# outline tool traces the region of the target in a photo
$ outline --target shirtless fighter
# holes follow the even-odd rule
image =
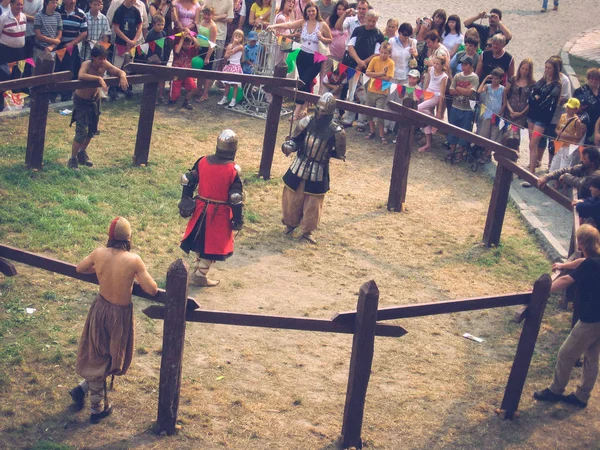
[[[97,45],[91,50],[91,60],[83,62],[79,71],[78,80],[85,81],[97,81],[101,87],[76,89],[73,98],[73,111],[70,125],[76,122],[76,131],[72,146],[72,155],[68,162],[68,168],[78,169],[80,164],[90,167],[94,164],[90,160],[86,150],[92,138],[97,131],[100,113],[100,89],[109,92],[103,77],[107,70],[110,75],[119,77],[119,86],[125,90],[128,86],[125,72],[117,68],[107,61],[107,51],[104,47]]]
[[[106,377],[110,375],[124,375],[130,366],[134,343],[134,332],[132,294],[134,280],[138,281],[142,289],[151,295],[156,295],[158,291],[157,284],[149,274],[142,260],[138,255],[131,253],[131,228],[129,222],[122,217],[117,217],[111,222],[108,233],[109,237],[106,248],[98,248],[80,262],[76,269],[78,273],[96,273],[99,283],[99,292],[91,306],[86,320],[79,345],[76,367],[76,372],[85,379],[69,393],[79,409],[83,407],[86,394],[90,392],[91,413],[90,422],[95,424],[112,413],[112,406],[107,402],[106,387]],[[104,403],[101,407],[104,395]]]

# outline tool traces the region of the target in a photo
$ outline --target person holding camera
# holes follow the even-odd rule
[[[360,0],[357,4],[356,9],[352,8],[347,8],[342,15],[340,15],[335,25],[335,29],[342,33],[346,32],[349,40],[356,28],[366,24],[366,15],[370,8],[370,3],[366,0]]]
[[[489,13],[483,11],[476,15],[465,20],[464,23],[465,27],[470,28],[475,28],[479,34],[480,42],[482,43],[486,43],[490,37],[496,34],[502,34],[506,39],[506,43],[507,45],[512,38],[512,34],[502,21],[502,11],[497,8],[492,8]],[[484,25],[480,22],[485,18],[487,17],[489,25]],[[475,23],[478,19],[480,23]]]

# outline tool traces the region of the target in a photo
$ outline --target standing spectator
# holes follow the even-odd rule
[[[489,14],[485,11],[480,12],[479,14],[465,20],[464,25],[468,28],[475,28],[478,32],[481,43],[486,43],[489,37],[493,36],[499,33],[503,35],[506,38],[505,45],[512,39],[512,34],[502,21],[502,11],[496,8],[492,8]],[[483,25],[480,21],[487,17],[489,25]],[[478,20],[480,20],[479,24],[473,22]]]
[[[217,35],[216,42],[217,46],[215,50],[215,57],[216,67],[213,68],[216,70],[222,66],[222,58],[226,42],[225,42],[227,30],[227,23],[232,22],[234,17],[233,10],[233,4],[232,0],[205,0],[205,6],[212,6],[215,11],[213,18],[217,26]]]
[[[350,39],[355,29],[366,24],[366,15],[370,8],[370,3],[366,0],[359,0],[357,4],[356,9],[352,8],[347,8],[337,21],[335,27],[338,31],[347,33],[348,39]]]
[[[57,10],[61,15],[63,26],[63,31],[61,39],[61,43],[58,49],[67,48],[61,61],[59,57],[54,70],[59,71],[70,71],[72,74],[72,79],[77,79],[81,62],[79,51],[78,44],[85,41],[88,33],[86,16],[84,12],[75,6],[75,0],[63,0],[62,4]],[[61,101],[67,101],[71,100],[73,93],[72,91],[60,91]]]
[[[476,99],[476,94],[479,83],[479,79],[474,72],[474,62],[471,57],[464,55],[460,62],[462,70],[453,77],[449,91],[453,98],[453,102],[452,107],[449,111],[449,123],[467,131],[471,131],[474,117],[474,110],[470,103]],[[470,142],[449,133],[447,137],[450,149],[453,153],[455,152],[459,155],[455,162],[460,161]]]
[[[8,12],[0,16],[0,65],[18,61],[25,59],[25,37],[27,17],[22,11],[23,10],[24,0],[10,0],[10,8]],[[11,78],[10,74],[6,75],[0,72],[0,81],[4,81]]]
[[[562,72],[563,66],[562,58],[557,55],[551,57],[551,59],[556,60],[559,66],[559,74],[561,87],[561,91],[557,107],[553,115],[551,122],[548,127],[538,145],[538,153],[543,152],[547,144],[548,147],[549,157],[548,167],[549,171],[555,153],[554,144],[551,138],[555,138],[556,134],[555,130],[561,116],[566,112],[565,105],[569,98],[571,98],[571,84],[568,76]]]
[[[348,2],[345,0],[338,0],[332,13],[326,21],[328,23],[332,36],[332,41],[329,46],[330,54],[328,59],[324,64],[324,70],[329,71],[333,68],[333,61],[339,62],[342,60],[345,50],[347,38],[347,32],[338,30],[335,26],[339,18],[344,15],[344,13],[348,8]]]
[[[244,2],[243,0],[233,0],[233,12],[234,16],[232,21],[227,24],[226,42],[230,42],[234,31],[239,28],[240,17],[240,13],[242,6]]]
[[[272,4],[271,0],[256,0],[251,8],[249,20],[250,25],[254,28],[262,27],[269,24],[271,14]]]
[[[61,41],[63,26],[61,15],[56,10],[58,0],[44,0],[43,10],[36,15],[34,21],[35,42],[34,47],[34,60],[41,59],[55,59],[55,55],[54,51]]]
[[[385,41],[388,41],[398,36],[397,31],[399,24],[398,20],[393,18],[389,18],[391,19],[388,19],[384,33],[384,37]]]
[[[164,0],[154,0],[154,2],[149,5],[149,18],[159,14],[164,17],[165,21],[164,32],[167,36],[175,35],[175,26],[178,21],[177,10],[172,1]],[[168,62],[173,48],[173,40],[169,39],[166,39],[162,51],[162,59],[166,62]]]
[[[279,11],[275,18],[275,24],[288,23],[294,21],[294,10],[295,0],[281,0]],[[299,36],[300,35],[292,32],[294,31],[287,29],[279,29],[275,31],[277,36],[284,36],[289,39]],[[275,66],[286,57],[286,55],[279,46],[276,50],[275,62]],[[345,40],[344,43],[345,46]]]
[[[252,6],[255,2],[255,0],[242,0],[241,8],[239,13],[240,17],[238,27],[238,29],[241,29],[244,33],[246,37],[251,30],[252,32],[252,27],[249,22],[248,17],[250,15],[250,11]]]
[[[333,14],[336,8],[337,3],[333,2],[333,0],[317,0],[316,3],[319,9],[321,16],[324,20],[328,22],[329,17]]]
[[[292,22],[272,25],[267,28],[267,30],[280,28],[285,29],[293,29],[302,28],[301,39],[301,48],[296,61],[299,77],[305,85],[300,89],[305,92],[310,92],[315,78],[321,70],[322,62],[314,63],[314,53],[319,51],[319,42],[327,45],[332,42],[331,33],[328,26],[321,18],[318,8],[315,3],[311,2],[304,8],[304,18]],[[292,120],[298,120],[306,115],[307,111],[307,107],[304,100],[296,100],[296,107]]]
[[[448,19],[446,23],[444,32],[442,36],[442,44],[448,49],[451,59],[457,52],[458,48],[464,41],[464,36],[461,31],[461,21],[459,15],[451,15]]]
[[[201,13],[202,5],[197,2],[197,0],[176,0],[175,6],[177,17],[177,31],[188,30],[196,32],[196,25],[199,21]]]
[[[574,91],[573,96],[579,100],[581,104],[581,108],[579,114],[583,124],[587,127],[585,143],[593,144],[594,136],[594,127],[596,123],[600,118],[600,68],[589,68],[586,74],[587,83]]]
[[[135,7],[136,0],[124,0],[124,2],[115,9],[112,24],[116,36],[115,41],[115,50],[113,56],[113,65],[121,70],[125,64],[131,62],[132,58],[130,52],[137,46],[142,34],[142,17],[137,7]],[[117,98],[117,89],[112,87],[109,91],[109,95],[113,100]],[[128,98],[132,95],[131,90],[127,89],[125,93]],[[117,0],[113,0],[111,7],[116,6]]]
[[[510,77],[506,85],[505,94],[505,103],[506,107],[504,117],[509,121],[510,137],[506,145],[518,151],[520,146],[520,128],[526,128],[527,128],[527,114],[529,109],[528,100],[530,91],[535,83],[533,76],[533,63],[531,59],[527,58],[522,61],[519,66],[516,77]],[[511,125],[519,128],[516,130],[510,128]]]
[[[554,135],[557,139],[559,141],[566,144],[578,144],[585,133],[585,129],[576,113],[580,106],[580,102],[575,98],[570,98],[565,105],[566,107],[566,112],[561,115],[555,127]]]
[[[505,51],[504,48],[506,41],[504,36],[500,34],[496,34],[490,38],[492,42],[492,48],[483,52],[476,69],[477,74],[481,80],[488,79],[488,75],[490,75],[495,68],[501,68],[505,74],[505,78],[501,81],[504,86],[508,79],[514,76],[514,59],[511,54]]]
[[[183,35],[176,45],[174,49],[173,67],[192,68],[191,60],[198,55],[199,50],[198,40],[192,37],[189,31],[182,31]],[[186,90],[186,97],[181,107],[190,110],[194,110],[191,104],[191,100],[197,92],[197,87],[196,80],[191,77],[186,77],[182,79],[177,78],[172,81],[170,98],[169,103],[174,105],[181,95],[181,91],[182,85]]]
[[[534,398],[539,401],[555,402],[560,401],[582,408],[586,406],[597,378],[600,348],[600,233],[592,225],[581,225],[577,232],[578,249],[582,252],[584,257],[564,264],[559,263],[553,264],[553,270],[560,269],[576,269],[568,275],[562,276],[553,281],[550,292],[555,292],[565,289],[574,283],[577,284],[576,296],[580,309],[580,318],[559,350],[554,373],[554,379],[550,387],[534,393]],[[566,396],[563,395],[576,361],[584,354],[584,361],[580,384],[575,391]]]
[[[390,81],[394,73],[394,61],[390,58],[391,54],[391,47],[388,41],[381,44],[379,55],[371,59],[365,74],[372,78],[368,89],[366,102],[367,106],[375,107],[380,109],[384,109],[387,98],[389,94],[389,88],[375,87],[375,80]],[[384,128],[384,120],[378,117],[377,122],[380,139],[383,144],[387,144]],[[365,139],[371,139],[375,137],[375,122],[372,117],[368,119],[370,131]]]
[[[596,122],[594,136],[594,144],[596,145],[600,145],[600,117]]]
[[[538,154],[538,145],[541,138],[551,120],[558,103],[561,89],[558,66],[557,60],[548,59],[545,64],[544,75],[531,89],[528,101],[529,108],[527,117],[530,142],[529,146],[530,154],[530,160],[529,169],[532,174],[535,173],[535,169],[541,165],[541,160],[543,156],[543,150]]]
[[[100,12],[103,5],[101,0],[90,0],[90,10],[86,13],[86,17],[88,25],[88,31],[87,40],[83,42],[82,51],[82,59],[83,61],[91,59],[91,49],[95,46],[97,42],[109,42],[111,31],[108,21],[105,15]]]
[[[432,30],[426,35],[425,39],[428,50],[427,53],[427,57],[424,62],[424,67],[432,67],[434,58],[438,57],[442,57],[445,62],[445,71],[450,74],[450,54],[448,50],[441,42],[440,36],[436,30]]]
[[[243,74],[243,70],[241,66],[241,60],[243,55],[244,45],[244,33],[240,30],[236,30],[232,37],[232,42],[227,47],[225,53],[225,59],[227,60],[227,64],[223,68],[223,72],[238,74]],[[241,82],[224,82],[225,88],[223,98],[216,104],[221,105],[227,104],[228,98],[228,93],[232,85],[233,87],[233,92],[231,100],[228,106],[232,108],[236,106],[236,101]]]
[[[355,90],[357,85],[362,85],[362,76],[372,58],[378,54],[380,45],[384,42],[384,37],[382,33],[376,26],[379,17],[377,12],[373,10],[368,10],[365,16],[365,24],[355,28],[349,41],[342,63],[351,68],[356,69],[358,75],[353,77],[345,84],[342,93],[342,98],[346,98],[349,101],[353,101]],[[364,115],[359,115],[359,119],[357,123],[357,129],[363,131],[366,126]],[[355,114],[349,114],[342,119],[346,125],[351,125]]]
[[[203,70],[213,70],[214,53],[214,49],[210,42],[215,42],[218,33],[216,24],[213,20],[214,14],[214,8],[210,6],[205,6],[202,10],[202,19],[198,24],[198,35],[206,38],[198,40],[199,50],[200,48],[199,55],[204,61]],[[203,85],[203,94],[198,98],[197,102],[203,102],[208,99],[209,89],[212,83],[212,80],[207,79],[202,81]],[[197,79],[198,86],[200,86],[201,80]]]
[[[478,36],[465,36],[464,46],[464,50],[460,50],[455,54],[451,60],[450,65],[451,72],[453,75],[463,70],[460,63],[464,56],[470,57],[473,61],[475,70],[478,65],[480,57],[478,52],[479,42]]]
[[[136,42],[136,45],[141,45],[146,37],[150,27],[150,20],[148,16],[148,10],[145,1],[139,0],[135,0],[133,6],[139,11],[142,22],[142,29],[141,33]],[[112,0],[110,4],[111,5],[106,14],[107,18],[111,24],[114,22],[114,15],[118,7],[120,7],[124,2],[124,0]],[[113,43],[116,38],[116,34],[113,34]]]
[[[258,39],[257,33],[254,31],[250,31],[248,34],[247,43],[244,47],[244,53],[242,61],[242,69],[245,74],[254,74],[254,67],[257,58],[259,47],[257,43]]]
[[[434,94],[431,98],[427,99],[418,105],[418,111],[434,116],[435,109],[437,118],[441,120],[443,117],[444,102],[448,75],[444,68],[447,62],[443,56],[433,58],[433,66],[430,67],[425,79],[425,91]],[[434,129],[430,126],[425,126],[424,131],[426,139],[426,144],[418,149],[419,152],[425,152],[429,150],[431,146],[431,135]],[[437,33],[435,30],[429,33]]]
[[[542,3],[542,8],[540,12],[544,14],[547,10],[548,4],[548,0],[543,0]],[[553,10],[554,11],[558,11],[559,5],[559,0],[553,0],[554,5]]]
[[[165,38],[166,34],[164,30],[165,26],[165,18],[160,14],[158,13],[153,16],[153,27],[149,32],[146,39],[147,42],[153,42],[157,40]],[[149,47],[147,55],[147,61],[149,64],[166,65],[168,61],[166,58],[166,49],[155,44],[153,49]],[[160,80],[158,94],[157,105],[160,105],[164,103],[164,98],[165,82]]]
[[[447,15],[446,11],[443,9],[437,9],[431,16],[432,19],[431,30],[434,30],[438,32],[439,36],[442,36],[445,30]]]
[[[478,94],[485,96],[481,101],[483,110],[481,117],[481,121],[477,131],[477,134],[485,138],[496,142],[500,142],[500,137],[499,118],[502,117],[504,110],[504,87],[501,83],[505,76],[504,72],[501,68],[497,67],[482,82],[478,89]],[[486,150],[486,156],[488,160],[491,159],[491,150]]]
[[[25,58],[32,58],[35,41],[34,21],[37,14],[43,10],[43,0],[24,0],[23,12],[27,18],[25,37]],[[27,77],[32,75],[33,69],[31,65],[26,65],[23,76]]]

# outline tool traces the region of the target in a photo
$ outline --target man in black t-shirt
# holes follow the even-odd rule
[[[348,78],[348,83],[345,83],[341,94],[341,99],[353,100],[357,86],[362,86],[361,79],[367,68],[371,59],[379,53],[379,47],[385,40],[383,34],[376,26],[379,17],[377,12],[373,10],[369,10],[365,16],[365,25],[359,26],[354,30],[348,43],[347,48],[341,63],[355,70],[358,74]],[[366,124],[366,117],[361,114],[357,123],[357,127],[360,131],[364,131]],[[341,122],[345,125],[351,125],[354,118],[354,114],[347,114]],[[364,96],[360,103],[364,103]]]
[[[116,35],[114,52],[113,53],[113,65],[119,69],[134,59],[130,52],[137,44],[142,32],[142,18],[140,12],[134,5],[137,0],[125,0],[115,11],[112,22],[112,26]],[[110,98],[114,100],[118,97],[116,87],[111,87],[109,91]],[[125,93],[127,97],[131,97],[132,93],[129,88]]]
[[[551,292],[565,289],[573,283],[577,283],[577,295],[580,307],[580,318],[559,350],[553,381],[550,387],[534,393],[534,398],[540,401],[556,402],[560,401],[580,407],[585,409],[598,374],[598,369],[600,349],[600,232],[590,224],[584,224],[579,228],[577,233],[578,249],[583,252],[584,257],[564,264],[557,263],[553,265],[553,269],[574,269],[572,273],[558,278],[552,283]],[[567,396],[563,395],[575,363],[583,353],[584,359],[581,381],[576,390]]]
[[[466,28],[475,28],[479,35],[481,45],[484,46],[488,39],[496,34],[502,34],[506,39],[506,43],[507,45],[512,38],[512,34],[502,21],[502,11],[496,8],[491,8],[489,15],[485,10],[476,15],[465,20],[464,24]],[[484,25],[480,23],[475,23],[475,21],[485,19],[483,18],[488,18],[489,25]]]

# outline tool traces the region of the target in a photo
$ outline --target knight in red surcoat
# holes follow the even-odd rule
[[[190,282],[200,286],[216,286],[219,281],[209,279],[207,275],[214,261],[224,261],[234,253],[234,231],[240,230],[243,225],[243,186],[239,174],[241,169],[234,161],[238,143],[238,138],[232,130],[226,129],[218,136],[215,154],[199,158],[190,171],[182,176],[181,181],[183,188],[182,200],[179,206],[181,216],[190,218],[180,245],[181,249],[188,253],[193,250],[197,256]],[[197,196],[193,196],[197,186]]]

